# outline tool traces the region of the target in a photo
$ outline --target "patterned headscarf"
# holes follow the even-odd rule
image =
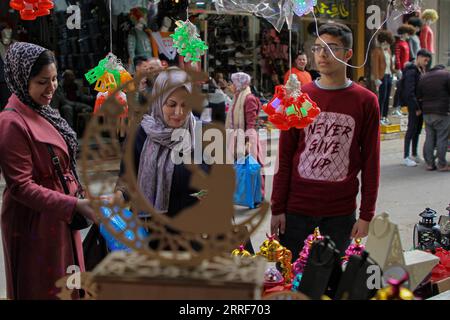
[[[5,77],[9,90],[18,97],[20,101],[31,108],[55,127],[64,139],[68,147],[73,173],[78,180],[76,169],[76,156],[78,149],[78,144],[76,134],[68,124],[66,120],[62,118],[58,112],[48,105],[43,106],[39,105],[33,100],[29,94],[28,89],[31,71],[35,63],[43,52],[48,49],[30,43],[20,42],[16,42],[11,45],[6,55],[5,68]]]
[[[165,71],[161,72],[156,79],[152,91],[152,103],[149,114],[144,115],[141,125],[146,133],[147,138],[144,144],[140,159],[138,174],[138,184],[143,193],[157,211],[163,213],[168,211],[174,164],[171,157],[172,150],[185,152],[193,146],[194,130],[196,121],[191,112],[187,117],[185,124],[179,129],[186,129],[185,134],[189,133],[191,138],[189,147],[177,141],[172,141],[172,135],[175,129],[168,127],[164,120],[163,109],[164,104],[173,92],[179,88],[185,88],[190,94],[192,91],[192,87],[188,80],[188,76],[186,72],[177,68],[170,68]],[[186,138],[182,142],[187,143]]]
[[[231,79],[237,91],[239,91],[239,92],[243,90],[250,85],[251,81],[251,76],[243,72],[239,72],[231,75]]]

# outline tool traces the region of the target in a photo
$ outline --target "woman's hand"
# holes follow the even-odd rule
[[[76,206],[76,211],[88,219],[92,221],[96,224],[100,223],[99,222],[97,215],[94,210],[91,206],[90,204],[90,200],[86,199],[78,199]]]

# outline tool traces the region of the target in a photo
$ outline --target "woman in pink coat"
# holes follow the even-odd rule
[[[69,226],[76,212],[92,220],[96,220],[95,215],[87,200],[80,200],[77,196],[81,189],[76,172],[76,164],[75,159],[78,146],[75,133],[49,104],[57,87],[57,74],[55,58],[51,52],[43,48],[32,44],[19,42],[12,45],[6,54],[5,75],[8,87],[12,94],[5,109],[0,115],[0,167],[6,182],[1,213],[1,225],[5,263],[8,299],[56,299],[59,291],[55,286],[56,281],[67,274],[69,266],[77,266],[84,272],[84,263],[81,239],[79,231],[72,231]],[[52,162],[48,144],[52,147],[61,164],[62,171],[70,193],[66,195]]]

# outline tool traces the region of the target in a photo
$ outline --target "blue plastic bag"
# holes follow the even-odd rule
[[[252,209],[256,207],[256,205],[262,202],[262,192],[261,188],[262,180],[260,170],[261,172],[261,165],[251,156],[249,155],[244,158],[237,161],[234,166],[236,177],[236,183],[234,197],[234,204],[248,207]]]
[[[101,212],[103,216],[109,220],[110,227],[111,227],[118,233],[123,233],[125,237],[131,241],[135,241],[135,235],[131,228],[133,228],[135,223],[131,220],[127,223],[118,213],[119,208],[115,206],[114,211],[107,207],[101,207]],[[99,228],[101,233],[105,240],[109,249],[112,251],[116,251],[123,250],[130,252],[132,250],[121,242],[115,239],[113,235],[109,232],[105,225],[102,223]],[[134,242],[138,246],[143,244],[142,240],[143,240],[149,236],[148,232],[142,227],[138,227],[138,240]],[[129,219],[133,216],[132,212],[126,209],[122,209],[122,215],[127,219]]]

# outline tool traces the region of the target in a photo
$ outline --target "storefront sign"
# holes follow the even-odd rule
[[[324,18],[349,19],[350,15],[351,1],[349,0],[325,0],[323,1],[319,1],[315,7],[314,12],[317,17]]]

